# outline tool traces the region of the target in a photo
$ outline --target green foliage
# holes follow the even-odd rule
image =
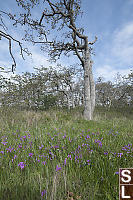
[[[38,101],[37,104],[38,105],[37,108],[39,110],[45,110],[50,109],[50,108],[55,106],[56,105],[57,97],[52,95],[52,94],[48,95],[44,95],[38,99],[36,100]]]
[[[81,73],[73,68],[72,67],[68,68],[62,67],[62,65],[60,69],[58,65],[58,71],[50,67],[49,69],[44,67],[40,68],[35,68],[36,72],[32,73],[26,72],[21,75],[17,75],[8,79],[4,78],[4,76],[0,75],[0,87],[1,89],[0,94],[1,98],[0,99],[1,106],[17,107],[21,109],[34,110],[45,110],[55,106],[62,107],[70,109],[72,107],[76,107],[78,108],[83,105],[83,100],[84,92],[83,85],[84,83],[82,77],[82,71]],[[116,84],[112,83],[111,81],[105,82],[100,78],[96,83],[96,105],[103,106],[108,109],[110,106],[113,110],[114,108],[122,111],[128,108],[130,112],[132,110],[133,102],[133,91],[132,76],[132,72],[127,76],[122,79],[118,80]]]
[[[123,76],[118,73],[116,78],[115,83],[114,83],[110,81],[106,82],[100,77],[98,79],[96,83],[96,101],[97,105],[100,105],[110,107],[110,106],[116,108],[117,110],[117,106],[119,108],[129,107],[127,106],[132,107],[133,103],[133,82],[132,77],[133,75],[132,71],[127,75]]]

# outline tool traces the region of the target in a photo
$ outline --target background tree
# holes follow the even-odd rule
[[[96,83],[96,104],[98,105],[111,107],[118,108],[123,108],[128,106],[132,107],[133,97],[133,75],[132,71],[127,75],[123,76],[118,73],[115,79],[115,82],[110,82],[112,81],[105,82],[103,78],[99,77]]]
[[[128,75],[127,79],[128,85],[128,94],[130,98],[130,105],[133,106],[133,71],[131,71]]]
[[[53,92],[57,92],[61,99],[61,95],[62,97],[62,102],[60,98],[60,101],[61,105],[67,106],[69,110],[71,107],[74,108],[76,104],[75,103],[77,96],[76,91],[77,83],[79,86],[78,77],[81,76],[80,69],[73,67],[75,66],[64,67],[60,65],[59,67],[58,65],[58,70],[52,70],[52,72],[50,78],[53,90]]]
[[[29,110],[44,110],[49,109],[52,107],[67,107],[68,109],[83,106],[84,91],[83,78],[83,71],[79,69],[74,69],[76,68],[72,66],[66,67],[61,66],[57,69],[51,67],[45,68],[47,67],[36,68],[34,73],[25,72],[21,75],[15,75],[8,78],[3,77],[5,76],[0,75],[0,95],[1,97],[0,102],[0,106],[12,107],[16,107],[22,110],[24,109]],[[119,73],[116,77],[115,82],[108,81],[104,82],[104,78],[100,77],[98,79],[96,82],[96,106],[103,108],[104,107],[110,108],[114,108],[119,110],[123,110],[128,108],[132,109],[133,103],[133,77],[132,72],[127,75],[122,77]]]
[[[114,97],[114,92],[113,85],[111,81],[105,82],[103,77],[99,77],[96,82],[96,104],[99,105],[106,107],[105,106],[111,107],[110,106],[112,105],[112,101]]]
[[[115,98],[114,105],[118,107],[121,107],[126,106],[130,104],[132,100],[131,99],[133,98],[132,96],[132,92],[131,92],[133,88],[132,85],[132,83],[130,77],[132,77],[132,71],[129,75],[128,73],[128,76],[123,76],[118,73],[115,80],[114,88],[115,94]]]

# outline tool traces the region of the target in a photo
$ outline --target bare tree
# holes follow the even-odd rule
[[[77,15],[81,14],[80,5],[81,4],[80,0],[59,0],[55,1],[49,0],[45,0],[41,2],[41,6],[40,10],[44,6],[41,16],[37,19],[33,17],[31,12],[33,7],[39,8],[39,0],[29,0],[25,1],[16,1],[21,5],[24,10],[17,19],[17,16],[9,13],[8,16],[14,21],[14,25],[19,24],[26,25],[33,30],[38,31],[38,41],[36,41],[33,34],[26,32],[25,39],[31,41],[35,44],[41,44],[41,50],[47,50],[49,44],[49,54],[51,59],[55,60],[59,58],[63,52],[67,56],[71,51],[77,56],[80,61],[84,71],[84,118],[87,120],[91,120],[93,116],[93,112],[95,107],[95,86],[92,71],[92,64],[91,55],[92,49],[90,46],[96,42],[97,38],[96,36],[93,42],[89,42],[88,37],[89,36],[83,35],[84,29],[80,28],[76,25]],[[52,40],[49,40],[48,35],[53,29],[55,35],[55,30],[60,31],[58,38],[57,34]]]

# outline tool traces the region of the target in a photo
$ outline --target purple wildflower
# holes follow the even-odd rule
[[[87,139],[91,137],[89,136],[88,134],[86,137]]]
[[[64,163],[65,166],[66,164],[67,158],[65,158]]]
[[[69,153],[67,157],[71,159],[72,160],[71,154],[70,156]]]
[[[90,165],[90,160],[87,160],[88,165]]]
[[[121,157],[123,154],[124,153],[118,153],[117,157]]]
[[[4,146],[9,142],[1,142]]]
[[[46,190],[43,190],[41,193],[42,198],[46,193]]]
[[[39,162],[41,161],[36,158],[36,161]]]
[[[95,143],[98,143],[99,146],[102,147],[102,142],[99,140],[95,140]],[[103,139],[102,137],[101,141]]]
[[[22,148],[22,145],[20,144],[17,146],[20,148]]]
[[[122,150],[126,151],[127,149],[124,147],[122,147]]]
[[[81,155],[80,153],[79,158],[82,158],[82,154]]]
[[[66,134],[62,136],[63,139],[67,138],[66,137]]]
[[[29,153],[29,157],[32,157],[33,155],[33,153]]]
[[[32,145],[32,141],[29,142],[30,146]]]
[[[25,169],[24,168],[26,165],[25,166],[24,162],[20,162],[18,165],[21,169]]]
[[[57,145],[54,146],[55,150],[56,149],[60,147]]]
[[[78,158],[78,156],[75,156],[75,160],[79,159]]]
[[[69,141],[71,144],[72,140],[69,136]]]
[[[62,168],[57,166],[59,165],[56,166],[56,171],[60,171],[61,169]]]
[[[40,151],[44,146],[45,145],[40,145],[42,146],[39,146]]]
[[[3,154],[4,154],[4,151],[1,151],[0,153]]]
[[[46,161],[43,161],[42,164],[45,165],[46,163]]]
[[[9,151],[10,152],[12,152],[13,149],[15,149],[10,147],[6,149],[8,154]]]

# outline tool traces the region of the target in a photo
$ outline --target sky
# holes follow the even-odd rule
[[[133,70],[133,0],[82,0],[82,4],[81,8],[83,12],[82,18],[79,18],[77,23],[79,26],[84,28],[85,32],[84,32],[88,37],[89,41],[93,41],[96,35],[98,38],[97,42],[93,46],[95,54],[92,58],[94,63],[93,66],[93,72],[95,80],[99,77],[104,77],[106,81],[115,79],[117,73],[124,75],[130,73],[130,70]],[[25,60],[22,59],[20,55],[20,50],[17,44],[13,43],[13,53],[15,57],[17,63],[16,74],[21,73],[26,71],[33,72],[33,67],[48,66],[52,66],[56,67],[56,63],[48,63],[48,57],[42,51],[41,53],[39,46],[34,46],[30,43],[24,43],[24,46],[29,48],[29,50],[32,54],[32,57],[25,55]],[[12,61],[8,49],[8,41],[3,38],[0,42],[0,66],[11,69]],[[19,9],[17,5],[15,0],[0,0],[0,10],[4,10],[12,13],[17,11],[19,14]],[[18,39],[21,37],[24,27],[18,29],[14,29],[11,25],[9,21],[5,18],[5,22],[8,28],[7,32],[11,33],[12,36]],[[65,59],[57,62],[67,66],[72,64],[77,61],[72,57]],[[39,9],[35,11],[35,15],[41,12]]]

